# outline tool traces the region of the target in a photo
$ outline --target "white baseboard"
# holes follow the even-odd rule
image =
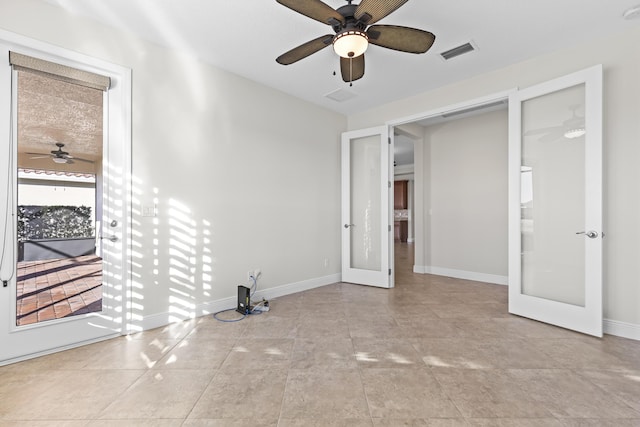
[[[502,285],[508,285],[508,276],[497,275],[491,274],[444,268],[431,266],[414,266],[414,272],[420,274],[430,274],[456,278],[483,282]]]
[[[236,307],[238,297],[234,296],[213,301],[203,303],[196,306],[192,313],[178,313],[166,312],[145,316],[139,320],[133,322],[133,332],[144,330],[152,329],[193,318],[212,314],[224,310]],[[256,291],[253,299],[271,299],[328,285],[341,282],[341,274],[335,274],[326,276],[283,285]]]
[[[604,319],[603,324],[603,329],[605,334],[613,335],[616,336],[640,341],[640,325],[631,323],[616,321],[614,320]]]

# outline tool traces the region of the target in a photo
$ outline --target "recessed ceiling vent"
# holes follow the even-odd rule
[[[325,97],[337,102],[343,102],[353,98],[357,96],[355,93],[342,89],[338,89],[336,90],[331,92],[325,95]]]
[[[458,56],[472,52],[476,50],[474,46],[469,42],[456,47],[444,52],[440,53],[441,57],[445,60],[449,60]]]

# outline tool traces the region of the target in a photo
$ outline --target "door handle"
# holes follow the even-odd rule
[[[597,238],[598,236],[598,232],[591,230],[589,231],[584,231],[576,232],[577,235],[583,234],[592,239]]]
[[[344,228],[347,229],[350,227],[354,226],[354,224],[344,224]]]
[[[100,237],[101,240],[107,239],[108,240],[115,243],[116,242],[119,240],[117,236],[113,235],[109,237]]]

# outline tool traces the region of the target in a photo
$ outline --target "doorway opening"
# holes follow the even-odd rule
[[[413,202],[409,213],[413,222],[412,226],[414,244],[395,241],[396,263],[408,270],[400,273],[412,273],[429,274],[501,284],[507,284],[508,245],[507,189],[508,185],[507,162],[508,122],[507,117],[507,94],[499,94],[491,98],[476,100],[411,118],[392,124],[396,142],[410,141],[413,149],[413,164],[410,170],[396,169],[395,179],[407,179],[412,189]],[[399,258],[406,255],[414,257],[411,263],[403,262]]]

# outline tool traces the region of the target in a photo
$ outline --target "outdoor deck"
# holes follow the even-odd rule
[[[102,306],[102,259],[94,255],[72,258],[19,262],[17,272],[17,308],[16,317],[17,325],[25,325],[43,321],[57,319],[90,312],[100,311]]]

